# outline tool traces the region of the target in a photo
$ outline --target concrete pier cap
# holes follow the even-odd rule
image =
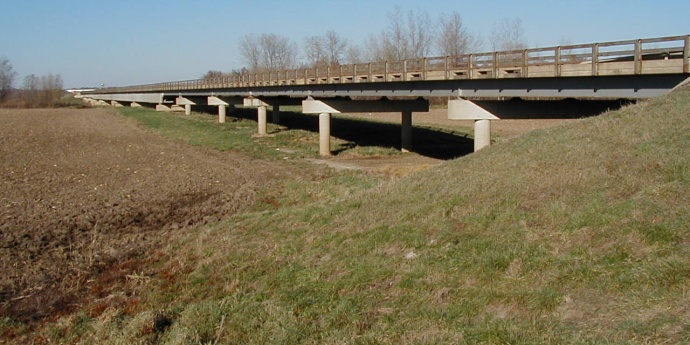
[[[453,99],[448,101],[448,119],[455,120],[474,120],[474,151],[476,152],[490,145],[491,139],[491,121],[501,119],[470,101],[465,99],[460,98],[458,99]]]

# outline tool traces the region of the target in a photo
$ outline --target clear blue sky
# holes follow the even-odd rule
[[[61,74],[67,87],[106,85],[117,86],[198,78],[209,70],[229,71],[244,66],[236,48],[240,39],[248,33],[276,33],[290,38],[301,45],[305,36],[318,35],[332,29],[353,43],[364,43],[370,34],[381,32],[387,24],[387,14],[395,4],[404,10],[425,10],[433,20],[441,13],[460,12],[467,28],[476,35],[486,38],[494,25],[505,18],[521,18],[530,47],[556,45],[560,42],[583,43],[690,34],[690,0],[607,0],[552,1],[540,0],[512,1],[484,0],[480,1],[450,0],[344,0],[340,1],[322,0],[226,0],[190,1],[172,0],[0,0],[0,57],[7,57],[20,75],[14,86],[19,87],[25,74]]]

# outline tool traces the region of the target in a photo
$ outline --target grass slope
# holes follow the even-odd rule
[[[142,303],[134,308],[110,308],[66,318],[42,330],[45,337],[73,343],[128,344],[300,344],[434,344],[443,343],[492,344],[637,344],[690,342],[690,215],[687,210],[690,203],[690,88],[684,88],[668,95],[595,118],[581,120],[567,126],[537,131],[444,164],[439,168],[387,182],[355,174],[330,176],[322,181],[288,182],[283,190],[266,192],[274,207],[267,204],[216,225],[183,234],[159,253],[154,272],[141,281]]]

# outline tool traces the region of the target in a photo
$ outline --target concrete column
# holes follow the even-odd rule
[[[279,124],[280,122],[280,115],[279,108],[280,108],[279,104],[275,103],[274,103],[272,107],[273,108],[272,112],[272,116],[273,120],[272,120],[274,124]]]
[[[226,105],[219,105],[218,108],[218,119],[219,123],[225,123],[226,121]]]
[[[191,104],[185,104],[185,115],[191,115]]]
[[[490,146],[491,136],[491,121],[487,119],[480,120],[476,120],[474,128],[474,151],[476,152],[485,147]]]
[[[401,134],[401,152],[410,152],[412,145],[412,111],[402,111]]]
[[[319,116],[319,131],[320,153],[321,156],[331,156],[330,146],[331,118],[331,113],[321,113]]]
[[[258,109],[258,134],[261,135],[266,135],[267,133],[267,121],[266,110],[266,106],[259,106]]]

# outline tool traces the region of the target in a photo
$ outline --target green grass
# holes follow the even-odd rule
[[[264,192],[282,207],[260,204],[250,211],[212,225],[173,235],[169,247],[161,250],[142,306],[134,311],[115,308],[89,319],[69,316],[43,331],[45,336],[74,343],[247,344],[439,344],[646,344],[690,342],[690,218],[687,210],[690,203],[690,89],[685,88],[671,94],[595,118],[585,119],[559,128],[536,131],[426,171],[395,180],[376,179],[363,174],[330,172],[322,181],[289,181],[281,190]],[[142,120],[169,136],[220,149],[239,149],[273,158],[272,145],[263,142],[226,144],[231,131],[246,137],[252,130],[242,133],[242,120],[219,129],[209,120],[176,117]],[[188,121],[200,131],[166,129],[168,121]],[[158,273],[183,266],[174,283]],[[156,329],[156,315],[166,315],[168,327]],[[258,143],[262,148],[245,147]]]

